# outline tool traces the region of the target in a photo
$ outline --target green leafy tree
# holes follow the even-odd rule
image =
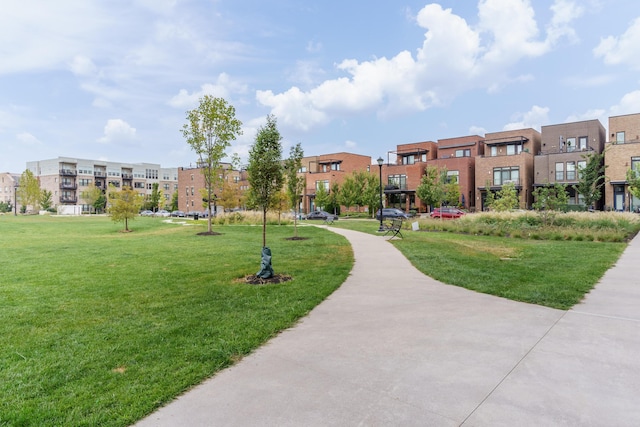
[[[44,189],[41,192],[40,201],[40,205],[43,210],[49,210],[52,206],[52,192],[48,190]]]
[[[416,189],[416,194],[421,201],[425,204],[432,207],[434,206],[441,205],[445,192],[445,184],[442,179],[442,175],[435,166],[426,166],[424,175],[421,178],[421,182]]]
[[[159,189],[159,184],[157,183],[153,183],[152,186],[152,194],[151,192],[149,203],[150,201],[150,209],[154,212],[156,212],[159,208],[160,202],[162,195],[162,194]]]
[[[271,201],[270,210],[275,211],[278,216],[278,225],[281,225],[281,219],[282,213],[286,211],[290,207],[289,198],[284,188],[275,193]]]
[[[640,198],[640,170],[635,169],[629,169],[626,174],[626,178],[628,185],[629,190],[632,195],[637,198]]]
[[[578,172],[578,183],[573,186],[574,190],[584,198],[585,208],[595,207],[595,203],[600,200],[602,194],[601,190],[605,183],[605,175],[604,152],[602,153],[592,153],[581,156],[586,160],[586,164],[584,168],[580,168]]]
[[[272,115],[267,115],[267,124],[259,128],[255,141],[250,150],[249,155],[249,164],[247,169],[249,185],[250,199],[254,205],[258,207],[262,210],[263,218],[263,227],[262,231],[263,237],[263,247],[266,247],[266,219],[267,211],[271,205],[273,199],[282,188],[284,178],[282,160],[282,156],[281,135],[277,128],[276,118]]]
[[[316,184],[315,203],[316,209],[328,209],[330,201],[329,198],[329,191],[325,187],[324,183],[321,182]]]
[[[535,200],[532,206],[537,211],[544,225],[551,225],[556,217],[556,213],[566,208],[568,201],[568,195],[565,184],[556,183],[552,186],[539,187],[534,190],[532,194]]]
[[[365,181],[365,185],[361,197],[361,205],[367,206],[372,219],[375,215],[375,213],[379,207],[380,199],[380,185],[379,178],[373,174],[364,172],[363,173]]]
[[[38,211],[40,206],[41,191],[39,181],[30,170],[25,170],[20,177],[20,185],[17,191],[17,198],[21,201],[22,207],[21,212],[26,212],[26,207],[31,206],[34,211]]]
[[[460,188],[458,182],[446,182],[444,185],[443,203],[448,206],[460,206]],[[445,180],[449,179],[445,175]]]
[[[101,212],[105,205],[105,199],[103,191],[98,187],[91,183],[86,189],[81,192],[81,197],[86,203],[94,208],[94,212],[97,213]]]
[[[110,199],[110,204],[109,211],[112,221],[117,222],[124,222],[125,226],[125,231],[129,232],[128,221],[135,219],[143,202],[143,199],[134,189],[129,186],[125,186],[119,191],[112,191],[109,193]]]
[[[197,155],[204,178],[207,195],[207,204],[209,212],[213,212],[211,208],[215,190],[220,179],[222,166],[221,161],[227,155],[226,150],[237,136],[242,134],[241,127],[242,123],[235,116],[235,108],[227,103],[224,99],[206,95],[200,99],[198,107],[187,112],[187,122],[182,129],[182,133],[187,142]],[[208,232],[212,233],[212,215],[208,215]]]
[[[331,183],[331,188],[328,195],[328,201],[327,210],[337,215],[340,213],[340,204],[338,201],[339,196],[341,192],[341,188],[337,182]]]
[[[496,211],[507,211],[517,209],[519,205],[519,201],[517,191],[515,187],[515,184],[511,182],[503,185],[501,189],[495,194],[495,201],[494,199],[491,205],[491,208]]]
[[[306,183],[306,177],[298,172],[302,169],[302,158],[304,157],[304,153],[300,143],[290,148],[289,158],[285,160],[286,187],[287,195],[290,207],[294,210],[294,237],[298,237],[297,222],[299,214],[299,209],[300,201],[305,189]]]
[[[177,191],[174,191],[174,193],[172,193],[170,205],[170,210],[173,211],[178,210],[178,198],[179,196]]]
[[[342,182],[339,193],[337,196],[337,202],[348,210],[353,206],[358,203],[359,195],[358,184],[355,177],[355,172],[351,174],[346,176]]]

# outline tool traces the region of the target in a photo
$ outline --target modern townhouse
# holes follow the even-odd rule
[[[629,169],[640,170],[640,113],[609,117],[609,142],[605,144],[605,196],[605,209],[612,209],[618,211],[637,211],[640,207],[640,200],[632,195],[629,191],[626,176]]]
[[[371,156],[342,152],[315,156],[304,157],[302,161],[302,170],[305,174],[306,180],[306,187],[302,203],[305,212],[309,212],[318,209],[315,202],[315,197],[318,187],[323,186],[329,193],[334,184],[340,185],[346,176],[356,171],[369,171],[371,166]]]
[[[497,192],[506,184],[511,183],[515,185],[519,199],[519,205],[521,209],[530,209],[533,200],[532,194],[534,171],[534,155],[540,151],[541,143],[541,133],[533,129],[524,129],[487,133],[484,140],[484,154],[477,157],[475,162],[476,204],[476,210],[484,210],[485,202],[488,191]]]
[[[383,158],[382,166],[377,168],[373,167],[371,171],[377,175],[381,174],[381,178],[384,191],[384,206],[401,209],[406,212],[413,210],[420,212],[425,212],[427,208],[416,195],[416,190],[420,183],[426,167],[427,163],[436,159],[438,147],[436,143],[432,141],[419,142],[397,145],[396,151],[388,151],[385,163]]]
[[[601,154],[606,140],[606,130],[599,120],[584,121],[551,125],[541,127],[542,144],[534,159],[534,187],[553,185],[557,183],[565,185],[569,196],[569,205],[585,205],[582,196],[576,192],[573,186],[577,184],[580,178],[580,170],[587,165],[587,156],[593,153]],[[594,208],[598,209],[602,208],[602,200]]]
[[[141,196],[146,197],[151,194],[154,182],[158,184],[165,200],[169,202],[173,191],[177,190],[178,177],[177,168],[161,168],[159,164],[143,163],[136,164],[64,157],[27,162],[27,167],[39,181],[41,189],[51,191],[53,198],[53,205],[58,207],[59,212],[75,214],[92,212],[93,208],[82,198],[82,194],[89,186],[94,185],[105,192],[111,186],[118,188],[128,186],[136,190]]]
[[[475,184],[475,178],[476,158],[484,154],[484,138],[476,135],[458,137],[443,139],[439,139],[437,143],[437,159],[428,162],[440,169],[446,168],[449,181],[454,182],[459,184],[460,192],[460,198],[459,203],[462,207],[473,211],[476,207]]]

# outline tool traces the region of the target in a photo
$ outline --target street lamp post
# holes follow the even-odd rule
[[[380,193],[379,201],[380,203],[379,209],[380,215],[380,221],[379,232],[383,232],[385,231],[383,225],[383,202],[382,198],[383,198],[382,176],[382,169],[383,161],[384,161],[382,157],[378,157],[377,161],[379,168]]]
[[[16,185],[14,185],[14,198],[13,202],[14,206],[14,216],[17,216],[17,190],[18,186]]]

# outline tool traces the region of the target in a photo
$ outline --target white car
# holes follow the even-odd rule
[[[160,209],[162,210],[158,210],[155,214],[155,216],[162,217],[168,217],[170,216],[170,212],[166,211],[168,210]]]

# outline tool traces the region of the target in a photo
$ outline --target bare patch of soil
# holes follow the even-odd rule
[[[290,238],[285,238],[285,240],[290,240],[294,241],[303,240],[307,240],[310,238],[306,237],[288,237]]]
[[[292,280],[292,276],[281,274],[275,274],[271,277],[266,279],[261,278],[256,275],[252,275],[246,276],[242,279],[239,279],[241,282],[249,284],[256,285],[277,284]]]
[[[214,231],[208,232],[210,231],[207,231],[203,232],[197,233],[197,235],[206,236],[216,235],[220,235],[222,234]]]

